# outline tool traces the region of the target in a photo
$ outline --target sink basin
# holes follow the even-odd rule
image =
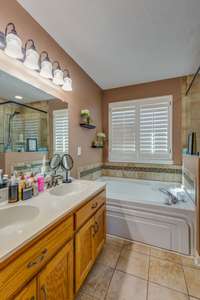
[[[88,184],[83,183],[79,182],[74,182],[67,184],[63,184],[54,188],[49,191],[49,193],[56,196],[73,195],[78,194],[84,191],[88,188]]]
[[[17,206],[13,207],[0,209],[0,230],[7,230],[12,227],[13,229],[18,227],[21,226],[26,226],[27,223],[32,221],[33,219],[37,217],[39,213],[39,209],[35,207],[31,206]]]

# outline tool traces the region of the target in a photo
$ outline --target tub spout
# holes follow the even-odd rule
[[[170,205],[171,204],[177,204],[179,200],[178,199],[175,195],[174,195],[168,190],[164,188],[159,188],[159,191],[163,193],[168,196],[168,197],[170,201],[168,204]]]

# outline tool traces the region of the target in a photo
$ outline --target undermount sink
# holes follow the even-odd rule
[[[39,209],[35,207],[31,206],[17,206],[13,207],[0,209],[0,230],[12,227],[16,227],[20,225],[24,225],[25,226],[27,222],[31,222],[33,219],[37,217],[39,213]]]
[[[78,194],[84,191],[88,188],[88,185],[84,183],[76,182],[71,182],[73,183],[69,183],[63,184],[54,188],[49,191],[50,194],[57,196],[71,195]]]

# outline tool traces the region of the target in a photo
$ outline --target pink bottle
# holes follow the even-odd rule
[[[41,175],[40,174],[37,178],[38,188],[38,192],[44,192],[44,186],[45,184],[44,177]]]

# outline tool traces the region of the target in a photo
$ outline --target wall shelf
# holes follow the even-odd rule
[[[80,126],[88,129],[94,129],[97,127],[95,125],[91,124],[84,123],[80,123]]]
[[[103,146],[98,145],[100,146],[97,145],[97,146],[94,145],[90,146],[93,148],[97,148],[101,149],[105,147]]]

